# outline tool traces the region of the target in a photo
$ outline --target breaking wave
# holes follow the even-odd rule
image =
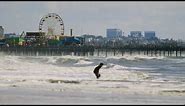
[[[164,57],[157,57],[135,56],[131,56],[109,57],[94,57],[72,56],[12,56],[0,55],[0,86],[10,86],[15,87],[26,86],[26,87],[30,86],[34,87],[35,86],[45,86],[48,84],[49,88],[54,85],[62,87],[65,86],[68,88],[72,86],[82,88],[84,87],[88,89],[97,88],[113,88],[117,89],[118,88],[131,89],[135,90],[136,88],[145,91],[142,89],[151,87],[151,91],[154,87],[160,87],[158,89],[163,89],[161,87],[165,88],[177,86],[179,83],[179,88],[184,87],[183,85],[180,85],[182,82],[184,85],[184,78],[182,71],[177,69],[181,69],[184,70],[185,59]],[[96,79],[95,75],[93,73],[94,68],[101,62],[105,63],[104,64],[100,71],[101,76],[100,79]],[[167,92],[185,92],[183,91],[164,91]],[[182,75],[181,79],[171,79],[174,78],[180,78],[179,75]],[[170,77],[165,77],[165,71],[169,74],[166,75]],[[170,74],[169,72],[170,68],[172,70]],[[176,73],[174,71],[175,68],[176,70]],[[178,76],[173,76],[176,74]],[[177,74],[177,70],[179,74]]]

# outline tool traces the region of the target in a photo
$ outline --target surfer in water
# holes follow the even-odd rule
[[[101,75],[99,73],[99,69],[105,64],[101,63],[96,67],[95,67],[94,71],[93,71],[97,78],[98,79]]]

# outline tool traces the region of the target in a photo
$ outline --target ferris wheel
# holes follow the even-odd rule
[[[39,25],[39,30],[40,32],[44,32],[46,33],[46,37],[50,37],[58,35],[64,35],[64,24],[62,19],[58,14],[54,13],[50,13],[41,18]]]

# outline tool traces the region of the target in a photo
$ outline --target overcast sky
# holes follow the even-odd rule
[[[135,2],[121,1],[113,2],[104,1],[98,2],[78,1],[67,1],[60,1],[56,2],[46,1],[26,1],[24,2],[20,1],[12,2],[14,1],[4,2],[0,1],[0,25],[5,28],[5,33],[14,32],[19,34],[23,31],[27,32],[28,31],[38,31],[38,28],[40,20],[43,16],[49,13],[56,13],[61,16],[64,22],[65,28],[65,34],[69,35],[69,29],[72,28],[73,30],[73,34],[81,35],[84,34],[93,34],[97,35],[106,36],[106,29],[111,28],[115,28],[122,29],[126,37],[130,31],[156,31],[156,36],[160,38],[166,38],[181,39],[185,40],[185,2],[175,1],[171,2],[167,1],[163,2],[150,1],[146,2],[146,1],[140,2],[142,1]]]

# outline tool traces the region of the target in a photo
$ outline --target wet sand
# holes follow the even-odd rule
[[[130,94],[126,94],[122,93],[121,94],[117,93],[105,92],[100,92],[80,91],[69,91],[71,90],[63,91],[54,91],[42,90],[42,88],[38,89],[28,88],[5,87],[4,88],[0,88],[0,105],[4,105],[15,104],[15,105],[22,104],[48,104],[92,104],[96,105],[101,104],[134,104],[138,105],[145,104],[175,104],[184,105],[185,103],[185,96],[177,96],[153,95]]]

